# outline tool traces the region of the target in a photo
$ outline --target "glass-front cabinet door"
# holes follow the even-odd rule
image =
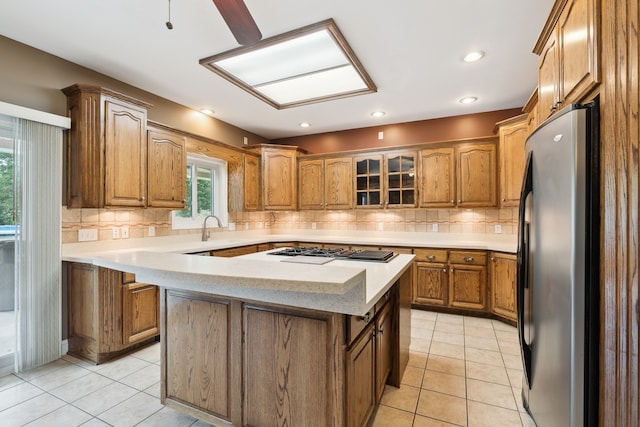
[[[403,152],[390,154],[361,157],[355,157],[356,207],[415,207],[416,199],[415,174],[416,152]]]
[[[392,154],[385,156],[386,176],[386,205],[393,207],[414,207],[416,202],[415,177],[415,172],[416,154],[413,152],[408,153]]]
[[[379,156],[355,157],[355,166],[356,172],[355,176],[356,186],[356,207],[379,207],[383,206],[382,179],[383,155],[377,155]]]

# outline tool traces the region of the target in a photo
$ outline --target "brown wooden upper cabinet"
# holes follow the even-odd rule
[[[261,150],[262,158],[262,198],[264,210],[296,210],[297,206],[297,160],[298,152],[297,147],[291,146],[263,146]]]
[[[554,9],[534,49],[535,53],[539,55],[538,70],[538,120],[541,122],[556,111],[574,102],[579,102],[599,81],[598,62],[598,42],[599,10],[597,0],[567,0],[563,8]],[[556,2],[559,6],[564,2]]]
[[[68,208],[135,207],[173,207],[180,208],[184,206],[184,186],[186,158],[183,138],[170,132],[154,135],[152,140],[147,140],[147,109],[151,105],[146,103],[98,86],[76,84],[62,90],[67,97],[67,106],[72,125],[68,135],[67,158],[67,204]]]
[[[442,146],[422,149],[419,154],[420,186],[420,207],[491,207],[497,205],[497,151],[495,142],[484,142]]]
[[[519,202],[524,172],[525,160],[525,145],[529,130],[528,116],[524,114],[513,118],[505,120],[496,124],[499,128],[499,148],[500,206],[505,207],[511,207],[518,206]]]
[[[338,158],[314,159],[299,160],[298,169],[299,183],[298,187],[299,209],[349,209],[353,207],[353,166],[351,157]]]
[[[248,153],[243,153],[244,175],[244,211],[255,211],[261,209],[260,193],[261,195],[261,169],[260,165],[261,161],[260,156]]]
[[[152,207],[173,208],[184,209],[186,201],[186,182],[185,178],[186,170],[186,151],[185,147],[186,137],[171,131],[156,129],[149,129],[147,136],[148,152],[148,195],[147,206]]]
[[[354,158],[356,207],[415,207],[417,198],[416,193],[416,151],[360,156]]]

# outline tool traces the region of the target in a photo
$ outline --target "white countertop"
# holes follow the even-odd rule
[[[237,298],[354,315],[364,315],[411,265],[414,255],[398,255],[387,263],[343,260],[334,260],[322,265],[302,264],[283,262],[288,258],[270,255],[264,252],[232,258],[208,257],[161,252],[135,251],[112,251],[92,259],[94,265],[136,274],[136,280],[169,288],[207,293]]]
[[[250,300],[268,302],[347,314],[364,315],[412,263],[413,255],[398,255],[388,263],[381,263],[345,260],[335,260],[323,265],[300,264],[283,261],[282,257],[258,253],[233,258],[207,257],[186,254],[271,242],[308,242],[382,246],[451,248],[488,250],[513,253],[516,249],[516,236],[442,233],[345,232],[310,230],[297,230],[285,233],[271,233],[267,230],[236,232],[214,232],[208,241],[202,242],[199,234],[63,244],[62,260],[86,263],[136,274],[136,280],[166,287],[214,294]]]
[[[240,246],[272,242],[288,242],[292,241],[360,245],[445,248],[487,250],[500,252],[515,253],[517,249],[517,235],[489,234],[438,233],[408,232],[366,232],[322,230],[293,230],[286,233],[276,232],[271,233],[267,230],[251,230],[253,231],[221,232],[212,232],[209,241],[202,242],[199,234],[194,234],[158,237],[75,243],[62,245],[62,260],[67,261],[90,263],[97,257],[135,251],[186,253],[193,253]]]

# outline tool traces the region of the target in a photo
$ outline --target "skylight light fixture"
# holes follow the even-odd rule
[[[370,114],[370,115],[375,118],[380,118],[386,115],[387,114],[383,111],[375,111]]]
[[[251,45],[237,48],[226,52],[201,59],[200,64],[247,91],[275,108],[280,109],[368,93],[377,92],[376,87],[345,40],[332,19],[330,19],[266,39]]]
[[[299,123],[299,125],[301,128],[308,128],[312,125],[310,123],[306,122],[303,122]]]

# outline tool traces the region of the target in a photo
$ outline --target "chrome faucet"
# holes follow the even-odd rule
[[[208,215],[204,220],[202,230],[202,241],[207,241],[210,236],[210,232],[208,231],[206,227],[207,221],[209,218],[214,218],[217,220],[217,224],[219,228],[222,228],[222,224],[220,220],[217,216],[213,215]]]

